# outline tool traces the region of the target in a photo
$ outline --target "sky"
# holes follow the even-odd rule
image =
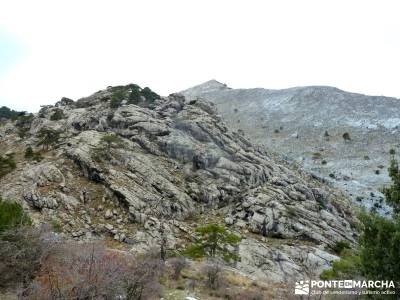
[[[373,95],[386,95],[400,98],[399,72],[400,68],[400,2],[396,0],[300,0],[200,0],[145,0],[141,1],[61,0],[0,0],[0,106],[5,105],[14,109],[35,112],[44,104],[53,104],[64,96],[76,100],[112,85],[135,83],[141,86],[148,86],[161,95],[165,95],[185,89],[211,79],[215,79],[235,88],[263,87],[273,89],[310,85],[330,85],[349,91]]]

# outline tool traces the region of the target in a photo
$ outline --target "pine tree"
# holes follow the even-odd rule
[[[38,146],[42,146],[44,150],[45,149],[48,150],[50,145],[54,145],[54,144],[58,143],[60,136],[60,132],[57,131],[52,129],[42,128],[39,132],[37,136],[39,140],[37,144]]]
[[[210,258],[221,258],[227,262],[234,261],[239,261],[240,257],[235,253],[234,248],[237,247],[241,239],[240,237],[232,233],[228,232],[224,226],[216,224],[211,224],[203,226],[197,228],[196,231],[199,236],[198,240],[187,248],[184,254],[190,257],[195,258],[207,257]]]
[[[395,213],[398,214],[400,213],[400,173],[398,161],[393,157],[392,157],[389,168],[388,169],[389,175],[392,181],[392,186],[383,188],[383,192],[386,198],[386,202],[393,207]]]

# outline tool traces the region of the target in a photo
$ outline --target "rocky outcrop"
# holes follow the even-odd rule
[[[288,280],[290,275],[298,279],[308,273],[316,275],[337,257],[328,253],[336,242],[345,240],[353,244],[355,235],[353,214],[347,201],[342,194],[323,185],[307,174],[290,170],[265,154],[264,150],[253,145],[241,135],[229,130],[218,115],[214,105],[203,100],[187,101],[182,95],[176,94],[155,101],[151,108],[131,104],[110,108],[111,90],[107,89],[75,102],[64,99],[54,107],[46,107],[33,120],[30,130],[31,136],[23,140],[18,139],[14,133],[6,132],[0,126],[0,135],[13,144],[13,148],[23,152],[26,144],[34,145],[41,127],[61,131],[61,141],[45,154],[44,160],[38,163],[22,161],[14,172],[0,179],[0,194],[23,201],[36,213],[39,221],[56,218],[65,225],[65,233],[77,239],[111,235],[116,240],[131,245],[133,252],[146,249],[160,242],[159,228],[162,222],[168,237],[168,248],[179,250],[191,239],[196,224],[191,220],[199,218],[199,224],[221,221],[244,238],[238,250],[243,259],[236,267],[257,277],[272,276],[276,281]],[[55,109],[62,109],[63,118],[56,121],[49,120]],[[306,271],[304,259],[314,260],[315,268]],[[117,138],[108,144],[104,138],[111,135]]]

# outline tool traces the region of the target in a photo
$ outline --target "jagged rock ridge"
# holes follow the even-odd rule
[[[255,146],[240,134],[228,130],[212,103],[202,100],[187,101],[183,95],[175,94],[156,100],[151,106],[128,104],[128,99],[123,100],[118,108],[109,107],[116,90],[109,88],[75,102],[63,99],[54,106],[44,107],[32,120],[26,137],[19,138],[16,123],[8,122],[0,127],[0,148],[1,152],[14,151],[18,167],[0,180],[0,193],[3,197],[20,201],[29,209],[36,222],[56,220],[63,225],[65,235],[79,239],[109,236],[131,247],[132,251],[142,251],[160,242],[159,225],[161,219],[166,221],[169,248],[180,251],[192,238],[195,225],[221,221],[244,237],[237,251],[242,258],[236,268],[255,278],[281,281],[316,275],[336,258],[330,250],[336,242],[344,240],[353,243],[356,236],[355,219],[348,201],[342,194],[313,179],[308,174],[290,170],[265,154],[263,149]],[[38,133],[44,128],[60,131],[60,142],[50,150],[43,153],[44,159],[37,163],[23,159],[23,153],[29,144],[37,150]],[[120,137],[121,143],[104,151],[102,144],[103,137],[110,134]],[[61,110],[62,119],[50,120],[57,110]]]

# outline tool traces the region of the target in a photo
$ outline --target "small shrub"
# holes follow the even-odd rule
[[[187,260],[183,257],[175,257],[171,259],[170,258],[169,263],[173,270],[173,276],[174,280],[178,280],[181,274],[182,270],[188,266],[188,264]]]
[[[336,254],[340,255],[343,251],[343,250],[347,249],[351,249],[351,247],[349,243],[350,242],[344,241],[338,241],[333,248],[333,250]]]
[[[30,282],[39,269],[42,255],[46,248],[41,239],[42,231],[38,229],[29,226],[27,227],[19,227],[2,232],[0,236],[0,288],[27,288]]]
[[[136,105],[140,103],[141,99],[141,89],[138,85],[132,84],[131,86],[130,84],[131,91],[129,95],[128,102],[128,104],[136,104]]]
[[[24,138],[28,136],[28,133],[30,129],[33,119],[33,115],[31,114],[24,114],[17,117],[15,125],[17,128],[17,133],[20,138]]]
[[[351,140],[350,135],[348,132],[345,132],[342,136],[345,141],[350,141]]]
[[[322,165],[326,165],[327,163],[327,161],[326,160],[322,160],[321,163]]]
[[[125,91],[122,89],[118,89],[112,94],[111,98],[110,107],[113,108],[118,108],[121,104],[125,97]]]
[[[316,152],[312,154],[312,159],[315,160],[321,159],[322,155],[320,152]]]
[[[30,160],[38,161],[38,162],[42,160],[43,158],[39,152],[34,152],[32,147],[30,146],[28,146],[25,151],[24,158]]]
[[[375,174],[378,175],[380,174],[380,170],[375,170]]]
[[[65,118],[65,117],[64,113],[62,109],[56,108],[52,115],[50,116],[50,120],[55,121],[60,120]]]
[[[51,226],[54,232],[59,233],[61,233],[63,229],[63,225],[58,220],[54,219],[51,222]]]
[[[132,300],[159,299],[162,291],[159,279],[162,273],[162,265],[159,260],[149,256],[135,257],[128,254],[124,255],[108,250],[103,243],[85,243],[65,242],[56,245],[51,253],[44,259],[42,267],[35,281],[31,286],[28,299],[64,299],[127,299]]]
[[[112,134],[108,134],[104,136],[103,136],[100,141],[102,145],[103,144],[109,151],[112,147],[123,147],[124,145],[124,141],[118,135]]]
[[[0,178],[4,176],[12,171],[16,168],[16,163],[14,159],[14,155],[13,154],[9,154],[9,155],[0,156]]]
[[[276,134],[278,134],[280,132],[279,129],[275,129],[274,132]]]
[[[21,112],[16,111],[12,110],[9,108],[5,106],[1,106],[3,107],[0,107],[0,119],[10,119],[14,120],[15,119],[19,116]]]
[[[184,254],[190,257],[195,258],[200,258],[205,257],[214,259],[217,258],[222,258],[225,262],[235,261],[239,261],[240,258],[234,250],[228,248],[234,248],[238,245],[241,240],[239,236],[229,232],[224,226],[216,224],[209,224],[207,225],[198,227],[196,231],[199,237],[195,243],[186,248]]]
[[[370,157],[367,155],[365,155],[364,158],[364,160],[370,160]]]
[[[38,146],[42,146],[44,150],[45,149],[48,150],[50,146],[53,146],[59,142],[61,132],[48,128],[41,128],[37,135],[38,140],[37,144]]]
[[[22,207],[19,203],[8,201],[6,201],[0,198],[0,233],[10,229],[17,228],[15,227],[26,225],[31,225],[31,220],[24,211]]]
[[[332,268],[323,271],[320,276],[321,280],[325,280],[344,279],[349,278],[355,278],[360,275],[361,263],[360,257],[356,255],[348,254],[348,255],[332,263]]]
[[[146,87],[144,88],[143,88],[141,92],[142,96],[146,99],[146,101],[151,103],[158,99],[160,99],[160,96],[151,90],[150,88]]]
[[[222,273],[222,268],[219,262],[215,261],[210,261],[205,264],[202,269],[203,273],[206,275],[207,279],[207,283],[206,283],[209,288],[214,290],[218,288],[220,284],[222,277],[221,279]]]

